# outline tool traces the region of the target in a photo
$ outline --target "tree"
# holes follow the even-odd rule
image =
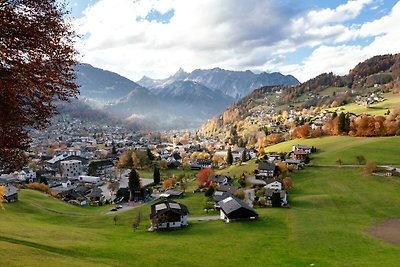
[[[183,159],[182,168],[185,170],[190,170],[191,168],[191,166],[190,161],[188,157],[186,157]]]
[[[129,175],[128,184],[129,189],[131,193],[131,199],[133,196],[133,192],[141,188],[140,179],[138,172],[134,169],[132,169]]]
[[[21,168],[28,161],[24,151],[30,146],[29,129],[42,129],[49,123],[51,118],[56,112],[56,100],[66,101],[71,98],[76,98],[79,91],[75,81],[75,75],[72,67],[76,64],[77,53],[74,47],[76,35],[72,29],[71,23],[64,19],[67,14],[65,7],[54,0],[33,1],[27,0],[0,1],[0,104],[0,169],[6,169],[13,170]]]
[[[150,161],[153,161],[155,158],[154,154],[153,154],[149,148],[146,149],[147,156]]]
[[[134,168],[138,169],[141,168],[141,162],[137,155],[137,153],[133,152],[132,152],[131,156]]]
[[[160,171],[158,167],[154,167],[153,174],[153,180],[156,185],[160,183]]]
[[[338,125],[338,134],[343,134],[345,132],[346,126],[346,118],[344,113],[342,111],[339,116]]]
[[[212,196],[215,191],[215,190],[214,186],[209,186],[205,193],[205,196],[208,197],[212,197]]]
[[[364,162],[365,164],[365,157],[362,155],[358,155],[357,157],[356,155],[356,160],[359,165],[363,164]]]
[[[5,190],[6,190],[5,186],[0,186],[0,209],[4,209],[3,205],[4,199]]]
[[[231,150],[231,148],[228,148],[227,156],[227,160],[226,160],[228,165],[232,165],[233,161],[233,156]]]
[[[168,189],[172,187],[173,185],[173,180],[169,178],[167,180],[166,178],[163,182],[163,189]]]
[[[119,220],[119,217],[116,215],[113,217],[114,225],[116,225],[118,220]]]
[[[197,176],[198,181],[198,185],[201,186],[205,184],[208,179],[208,178],[212,173],[213,175],[213,170],[210,168],[205,168],[201,170],[200,171]]]
[[[371,161],[368,161],[365,166],[364,168],[364,172],[366,175],[370,175],[375,171],[377,170],[377,166],[375,162]]]
[[[93,160],[88,166],[87,174],[90,176],[96,176],[97,174],[97,165]]]
[[[283,182],[283,185],[286,190],[290,190],[293,186],[293,181],[291,177],[288,177],[284,178],[282,182]]]
[[[132,222],[132,227],[134,231],[135,232],[140,225],[141,220],[141,216],[142,217],[140,212],[134,216]]]
[[[242,156],[241,159],[242,162],[245,162],[249,159],[248,158],[246,150],[243,150]]]

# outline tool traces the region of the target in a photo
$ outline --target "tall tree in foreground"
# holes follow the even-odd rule
[[[77,52],[74,48],[74,42],[76,35],[72,29],[71,24],[64,19],[67,14],[64,5],[60,5],[57,0],[43,0],[39,1],[25,0],[0,0],[0,7],[0,133],[0,169],[7,169],[12,170],[17,169],[26,164],[25,151],[29,146],[30,140],[28,132],[30,128],[42,129],[48,124],[51,117],[56,113],[55,100],[67,100],[72,97],[76,97],[78,90],[74,80],[74,73],[72,68],[76,63]]]

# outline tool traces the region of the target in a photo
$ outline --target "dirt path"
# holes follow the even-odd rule
[[[400,219],[391,219],[389,220],[388,220],[378,224],[369,230],[369,233],[380,239],[398,245],[400,245]]]

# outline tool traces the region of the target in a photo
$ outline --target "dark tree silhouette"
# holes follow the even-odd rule
[[[0,5],[0,125],[0,168],[12,170],[20,168],[26,163],[25,151],[29,146],[30,141],[29,134],[29,128],[43,129],[48,123],[51,117],[56,113],[55,100],[67,100],[72,97],[76,97],[78,90],[74,80],[75,76],[72,68],[76,63],[77,52],[74,48],[74,41],[76,36],[70,24],[65,19],[66,14],[65,6],[61,5],[55,0],[34,1],[30,0],[1,0]]]

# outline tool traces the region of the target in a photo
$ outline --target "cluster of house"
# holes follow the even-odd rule
[[[217,188],[212,197],[215,209],[219,210],[221,219],[229,222],[234,220],[257,219],[259,214],[252,207],[263,197],[266,206],[275,207],[283,207],[288,205],[288,195],[281,181],[276,177],[277,169],[275,162],[279,161],[283,162],[288,166],[292,165],[299,169],[306,156],[312,152],[315,148],[304,145],[294,145],[288,159],[282,159],[280,154],[270,153],[267,161],[260,161],[258,165],[258,170],[255,177],[248,177],[247,181],[255,186],[252,188],[244,190],[244,199],[242,200],[235,196],[239,188],[230,184],[232,180],[228,176],[212,174],[208,177],[207,182],[214,184]],[[188,208],[184,205],[171,200],[170,196],[180,197],[182,192],[178,190],[168,190],[161,200],[151,206],[151,212],[150,216],[151,222],[150,231],[156,230],[181,228],[187,226]],[[256,195],[256,191],[261,189],[266,192],[260,197]]]

